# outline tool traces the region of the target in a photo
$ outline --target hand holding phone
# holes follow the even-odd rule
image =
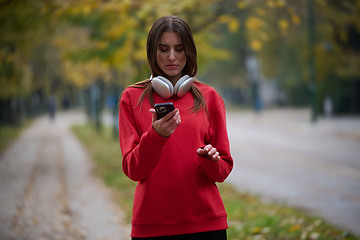
[[[153,114],[152,125],[155,130],[160,136],[165,137],[169,137],[181,123],[181,119],[180,114],[178,109],[175,110],[174,105],[171,103],[163,103],[159,104],[155,104],[154,108],[150,109],[150,111]],[[167,116],[166,116],[168,114],[172,112],[175,115]],[[166,117],[164,119],[160,119],[164,117],[165,115]]]
[[[163,103],[155,104],[154,107],[156,112],[157,118],[157,119],[161,119],[162,118],[170,112],[174,110],[174,106],[173,103],[169,102],[165,103]]]

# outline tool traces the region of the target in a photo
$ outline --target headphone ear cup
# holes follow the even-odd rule
[[[189,75],[185,75],[179,79],[175,85],[174,89],[175,93],[178,97],[181,97],[185,95],[190,89],[194,80],[191,76],[190,78]]]
[[[152,78],[151,83],[152,81],[152,86],[156,93],[163,98],[167,99],[171,97],[172,96],[174,92],[174,88],[171,82],[167,79],[161,76],[156,76],[158,77]]]

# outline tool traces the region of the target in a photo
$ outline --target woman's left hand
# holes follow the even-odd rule
[[[214,147],[210,144],[209,144],[205,146],[205,147],[197,149],[197,154],[201,156],[209,159],[216,162],[220,160],[220,156],[219,153],[215,147]]]
[[[181,121],[179,110],[180,109],[175,109],[171,112],[166,115],[162,118],[161,119],[157,119],[156,112],[153,108],[149,110],[152,114],[153,115],[152,120],[152,125],[155,130],[160,136],[164,137],[168,137],[173,134],[176,128],[180,125]]]

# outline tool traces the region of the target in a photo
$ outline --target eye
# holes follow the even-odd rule
[[[180,52],[182,52],[184,49],[182,44],[177,45],[175,47],[175,51]]]
[[[164,46],[160,46],[158,47],[161,52],[167,52],[168,51],[168,47]]]

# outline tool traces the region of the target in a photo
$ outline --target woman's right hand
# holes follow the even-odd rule
[[[181,122],[180,114],[178,109],[176,109],[166,115],[162,118],[161,119],[157,119],[156,112],[153,108],[149,110],[152,114],[152,125],[155,130],[160,136],[165,137],[169,137],[175,130],[180,124]]]

